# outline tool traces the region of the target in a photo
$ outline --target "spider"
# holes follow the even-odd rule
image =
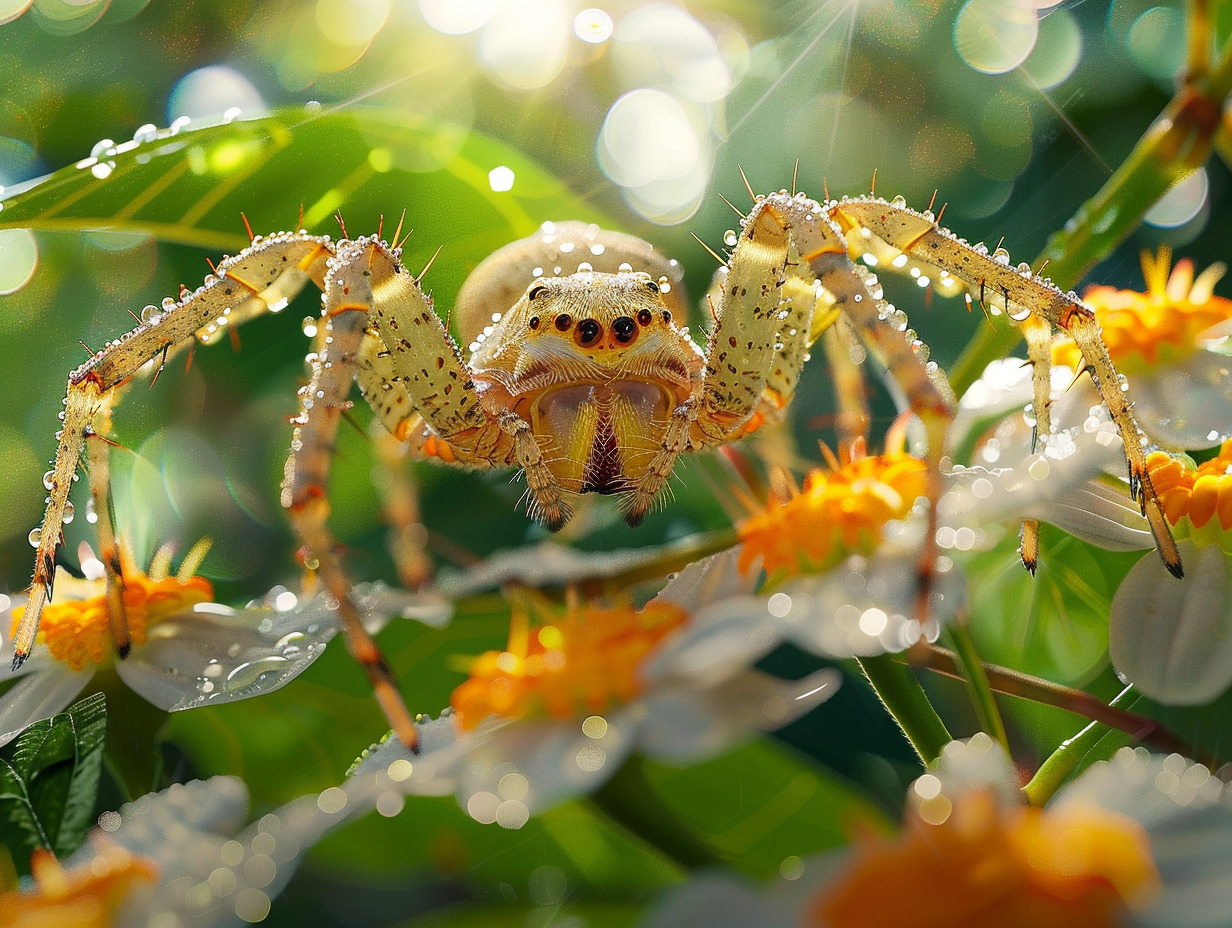
[[[1048,341],[1055,326],[1073,335],[1125,444],[1131,484],[1169,570],[1181,576],[1180,558],[1147,473],[1140,433],[1089,308],[998,250],[992,255],[942,229],[933,215],[873,196],[820,201],[784,191],[754,197],[717,279],[713,321],[704,350],[675,321],[684,306],[677,267],[640,240],[577,223],[548,224],[534,236],[501,249],[477,267],[457,297],[462,330],[474,338],[466,361],[416,278],[403,267],[396,231],[391,245],[377,236],[335,240],[301,231],[251,237],[251,246],[221,262],[200,288],[146,310],[140,325],[108,345],[70,375],[56,460],[44,480],[50,495],[40,532],[29,604],[15,642],[15,667],[30,653],[42,607],[51,597],[54,559],[76,470],[86,455],[114,608],[115,641],[122,656],[126,648],[120,575],[110,517],[106,436],[116,391],[141,371],[157,374],[172,353],[287,303],[310,281],[323,291],[322,321],[295,425],[282,492],[283,504],[313,566],[336,601],[347,645],[367,673],[398,737],[414,746],[416,731],[379,650],[360,623],[327,521],[326,486],[334,440],[354,380],[384,426],[414,454],[480,468],[520,468],[525,475],[528,512],[553,530],[565,525],[577,493],[617,494],[627,523],[640,523],[669,478],[678,455],[734,441],[779,417],[791,399],[809,347],[832,322],[843,316],[897,379],[927,430],[933,502],[940,494],[940,459],[954,400],[935,364],[924,363],[900,328],[889,324],[877,284],[850,259],[871,237],[963,280],[985,301],[1001,299],[1008,315],[1026,323],[1040,429],[1048,430]],[[935,552],[926,549],[919,560],[923,595]],[[1023,561],[1034,566],[1031,526],[1024,529]]]

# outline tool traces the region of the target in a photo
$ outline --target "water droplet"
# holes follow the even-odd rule
[[[43,484],[45,488],[50,491],[54,489],[55,485],[54,475],[55,475],[54,470],[48,470],[43,476]]]
[[[36,527],[29,532],[28,540],[31,546],[36,548],[40,545],[41,539],[41,527]]]
[[[993,260],[1000,264],[1009,266],[1010,261],[1010,256],[1008,251],[1002,247],[998,247],[993,254]]]
[[[318,331],[318,317],[307,316],[302,320],[301,327],[304,335],[310,338],[315,337]]]
[[[142,323],[151,326],[157,325],[161,322],[162,314],[155,305],[151,304],[144,307],[141,312],[140,316]]]
[[[62,519],[62,524],[70,524],[73,520],[75,516],[75,509],[74,504],[70,501],[66,501],[63,512]]]
[[[907,204],[905,197],[901,195],[896,195],[891,201],[891,205],[898,208],[906,208]]]
[[[724,244],[730,247],[734,247],[737,243],[738,239],[737,234],[734,230],[727,230],[724,234],[723,238]]]

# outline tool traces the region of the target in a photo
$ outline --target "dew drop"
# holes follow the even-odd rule
[[[75,516],[75,509],[74,504],[70,501],[66,501],[63,512],[62,519],[62,524],[70,524],[73,520]]]
[[[28,540],[31,546],[36,548],[40,545],[41,539],[41,527],[36,527],[29,532]]]
[[[724,244],[730,247],[734,247],[737,243],[738,239],[737,234],[734,230],[727,230],[724,234],[723,238]]]

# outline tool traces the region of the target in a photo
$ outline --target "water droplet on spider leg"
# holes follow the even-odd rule
[[[53,490],[55,486],[54,474],[55,475],[54,470],[48,470],[43,476],[43,486],[49,491]]]
[[[29,532],[28,539],[31,546],[37,548],[41,542],[42,532],[41,527],[36,527]]]
[[[1000,264],[1008,266],[1010,262],[1010,256],[1008,251],[1002,247],[998,247],[993,254],[993,260]]]
[[[75,509],[74,504],[70,501],[66,501],[65,504],[62,516],[62,524],[70,524],[73,520],[75,516]]]
[[[304,335],[310,338],[315,337],[318,331],[318,327],[319,317],[306,316],[302,321],[301,326]]]
[[[140,314],[141,323],[151,326],[158,325],[162,319],[162,314],[158,307],[152,304],[144,307]]]
[[[1034,403],[1029,403],[1024,407],[1023,414],[1023,420],[1028,427],[1035,428],[1037,424],[1037,419],[1034,407]]]
[[[730,247],[734,247],[738,241],[737,233],[733,230],[727,230],[724,234],[723,238],[724,244]]]
[[[98,515],[94,499],[92,496],[86,501],[85,514],[86,521],[91,524],[95,524],[98,520]]]
[[[154,141],[158,135],[158,127],[151,123],[147,123],[137,128],[133,135],[133,140],[139,143],[144,143]]]
[[[897,195],[890,201],[892,206],[900,208],[905,208],[907,204],[905,197],[901,195]]]

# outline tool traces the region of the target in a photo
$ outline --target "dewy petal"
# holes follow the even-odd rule
[[[1102,475],[1070,489],[1054,499],[1028,507],[1024,515],[1056,526],[1080,539],[1105,549],[1115,551],[1144,550],[1155,547],[1153,535],[1137,504],[1129,495],[1127,482],[1107,475]]]
[[[587,579],[611,577],[644,565],[655,564],[678,553],[690,550],[692,542],[648,548],[587,552],[548,541],[496,553],[484,559],[480,564],[462,571],[444,572],[437,585],[442,592],[454,599],[501,587],[512,582],[534,588],[561,586]]]
[[[180,711],[213,702],[232,701],[270,692],[287,684],[309,666],[339,629],[329,596],[322,594],[283,611],[266,602],[239,611],[208,602],[160,621],[149,630],[147,644],[133,649],[128,658],[117,662],[117,671],[125,683],[149,702],[168,711]],[[378,584],[356,586],[355,599],[366,628],[375,631],[392,616],[412,617],[436,627],[445,624],[450,616],[450,606],[439,597],[410,593]]]
[[[754,670],[745,670],[706,692],[690,686],[657,689],[646,697],[646,720],[637,747],[648,756],[674,763],[694,762],[714,756],[749,736],[754,729],[775,730],[804,715],[835,694],[842,681],[842,673],[827,667],[797,681],[785,680]]]
[[[1095,764],[1060,792],[1049,807],[1096,806],[1126,815],[1143,824],[1150,842],[1151,853],[1162,879],[1162,893],[1149,907],[1133,912],[1127,923],[1145,928],[1225,928],[1232,910],[1232,824],[1232,798],[1227,787],[1202,766],[1187,761],[1179,755],[1154,756],[1142,748],[1123,748],[1108,761]]]
[[[1187,572],[1181,581],[1171,577],[1156,555],[1148,553],[1133,567],[1117,591],[1112,603],[1109,646],[1112,663],[1118,674],[1148,696],[1166,705],[1202,705],[1210,702],[1232,685],[1232,561],[1217,545],[1199,547],[1187,539],[1178,543]]]
[[[48,661],[48,665],[39,672],[27,674],[0,696],[0,746],[6,745],[31,723],[54,715],[69,706],[94,675],[94,666],[76,672],[56,661]]]
[[[1232,358],[1217,352],[1200,350],[1185,360],[1183,366],[1161,366],[1134,378],[1131,384],[1135,416],[1146,434],[1163,447],[1178,450],[1199,449],[1217,446],[1232,433]]]

